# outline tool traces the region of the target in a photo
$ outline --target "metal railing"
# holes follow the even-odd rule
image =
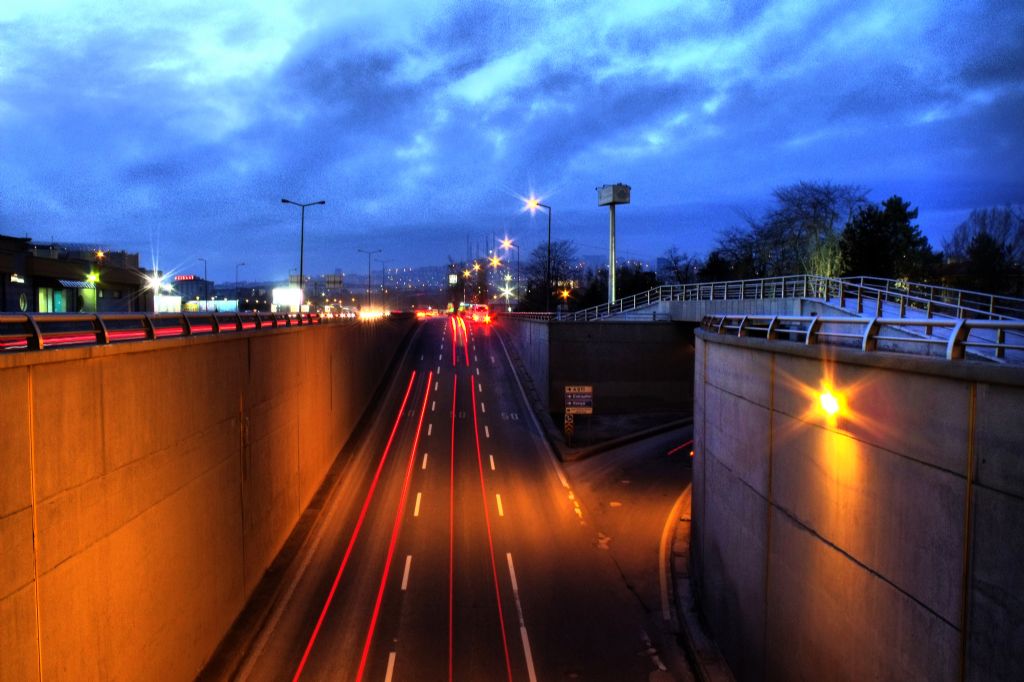
[[[561,321],[589,321],[627,312],[663,301],[680,301],[791,298],[825,295],[829,282],[839,281],[813,275],[787,276],[718,282],[708,282],[672,285],[663,285],[635,295],[618,299],[612,304],[606,303],[570,313],[561,314],[556,318]]]
[[[900,280],[871,277],[847,277],[837,281],[840,285],[830,287],[830,293],[841,300],[841,307],[845,307],[846,300],[853,298],[857,299],[857,312],[864,313],[864,303],[874,303],[876,315],[880,314],[884,302],[899,305],[900,317],[905,317],[909,311],[918,311],[929,317],[936,315],[958,318],[999,319],[1024,319],[1024,299]]]
[[[939,319],[788,316],[708,315],[701,321],[702,328],[720,334],[792,341],[808,345],[824,344],[856,348],[866,352],[881,351],[944,357],[951,360],[964,359],[969,354],[974,358],[1024,363],[1024,320]],[[918,331],[924,328],[933,329],[923,334]]]
[[[318,313],[211,313],[165,314],[141,313],[44,313],[0,314],[0,351],[31,350],[78,345],[103,345],[121,342],[235,332],[272,328],[320,324],[324,321]]]
[[[1024,319],[1024,299],[1008,297],[897,280],[867,277],[831,278],[814,275],[795,275],[778,277],[660,286],[638,294],[570,313],[559,314],[555,319],[562,321],[592,321],[628,312],[663,301],[679,301],[808,298],[819,299],[827,303],[835,301],[843,308],[855,301],[857,314],[863,315],[867,312],[882,318],[887,304],[898,308],[898,317],[903,318],[919,313],[927,318],[940,317],[971,319]]]
[[[496,315],[507,317],[514,319],[525,319],[539,321],[549,321],[555,318],[555,313],[545,312],[497,312]]]

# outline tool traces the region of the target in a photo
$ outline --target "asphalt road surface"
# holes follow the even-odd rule
[[[421,323],[360,449],[346,465],[314,531],[310,534],[276,603],[238,671],[241,678],[256,680],[602,680],[615,681],[671,679],[649,634],[648,617],[586,518],[586,511],[544,445],[525,404],[500,341],[489,326],[449,317]]]

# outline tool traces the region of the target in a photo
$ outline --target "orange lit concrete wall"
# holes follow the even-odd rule
[[[1024,450],[1024,369],[811,348],[789,343],[717,337],[697,331],[696,356],[693,566],[702,610],[715,637],[739,679],[900,679],[969,680],[1024,679]],[[829,376],[847,397],[849,410],[833,425],[813,406],[823,378]]]
[[[405,320],[367,324],[342,324],[267,332],[0,356],[0,679],[147,680],[193,678],[212,653],[294,525],[359,418],[411,324]]]

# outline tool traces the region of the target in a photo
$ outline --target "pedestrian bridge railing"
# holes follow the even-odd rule
[[[77,345],[102,345],[120,342],[225,333],[296,326],[321,324],[324,320],[318,313],[278,313],[256,312],[226,313],[197,313],[158,314],[150,313],[28,313],[16,314],[0,313],[0,351],[32,350]]]
[[[844,309],[852,308],[858,315],[870,314],[876,317],[943,317],[961,319],[1024,319],[1024,299],[897,280],[867,277],[831,278],[815,275],[794,275],[777,277],[660,286],[638,294],[570,313],[560,313],[553,318],[562,321],[593,321],[627,313],[665,301],[701,301],[799,298],[817,299]]]
[[[1000,319],[954,319],[785,316],[708,315],[700,323],[703,329],[719,334],[789,341],[810,345],[822,344],[858,348],[866,352],[882,351],[931,356],[941,356],[951,360],[963,359],[968,357],[1024,364],[1024,321]]]

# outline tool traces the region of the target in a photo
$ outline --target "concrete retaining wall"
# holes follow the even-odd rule
[[[595,414],[636,413],[654,411],[687,411],[691,408],[693,353],[693,324],[670,322],[542,322],[501,317],[498,322],[513,342],[548,410],[559,414],[564,406],[564,387],[568,384],[593,385]]]
[[[0,679],[186,679],[194,677],[214,650],[283,543],[362,414],[412,322],[392,321],[369,324],[346,324],[0,356],[0,604]]]
[[[697,331],[696,356],[693,567],[702,610],[715,637],[739,679],[922,680],[1024,680],[1024,542],[1024,372],[1017,368],[804,347],[798,344],[721,337]],[[847,410],[833,425],[815,406],[823,382],[830,379],[847,398]]]

